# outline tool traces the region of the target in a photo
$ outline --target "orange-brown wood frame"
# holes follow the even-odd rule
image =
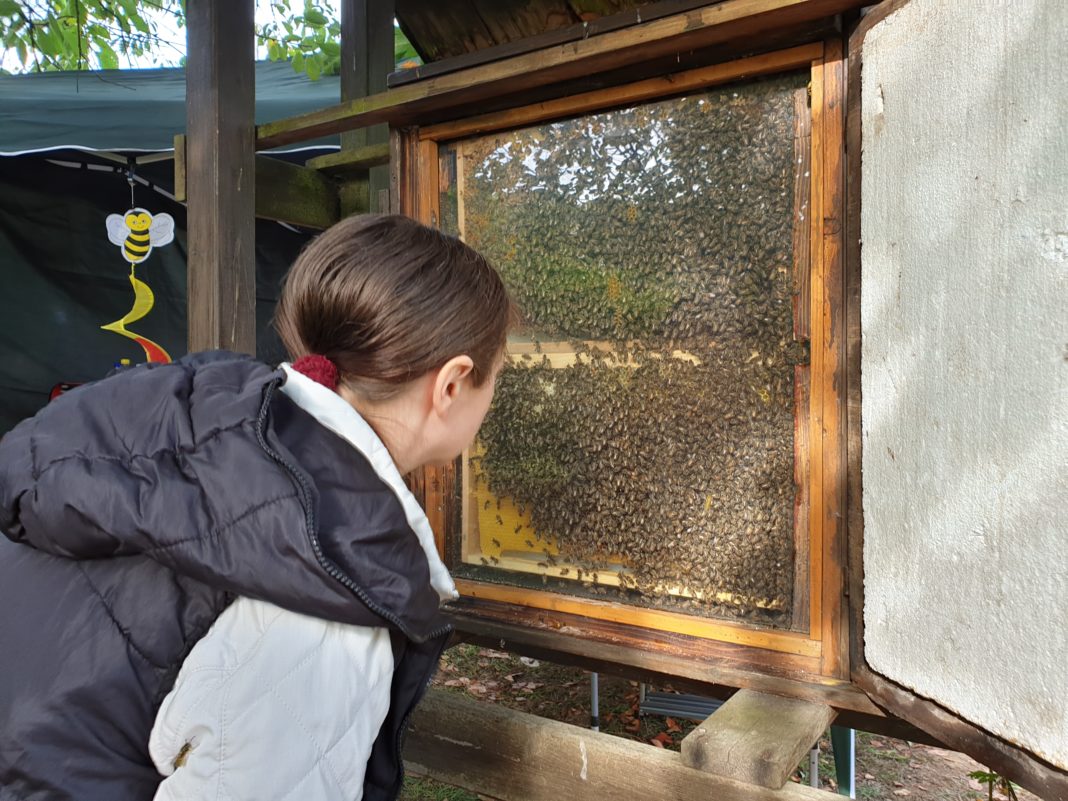
[[[845,594],[845,466],[844,397],[840,378],[844,365],[844,299],[842,268],[843,236],[845,67],[841,40],[830,40],[652,79],[428,127],[397,130],[393,133],[394,183],[400,191],[400,211],[433,226],[439,225],[438,143],[669,97],[747,78],[808,67],[811,71],[810,284],[810,365],[808,421],[809,568],[808,631],[781,631],[486,582],[461,580],[456,583],[464,598],[487,600],[677,634],[779,654],[789,672],[843,680],[849,677],[847,608]],[[455,517],[457,470],[451,467],[429,468],[414,480],[412,485],[423,501],[440,550],[444,555],[445,531]],[[768,669],[763,659],[751,662],[754,670]]]

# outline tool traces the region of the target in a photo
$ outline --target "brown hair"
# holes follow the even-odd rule
[[[311,354],[324,355],[337,365],[342,382],[371,401],[386,400],[408,382],[442,366],[448,359],[465,353],[474,361],[473,378],[476,387],[485,381],[504,348],[507,334],[515,319],[515,310],[500,276],[484,257],[456,238],[398,215],[364,215],[347,218],[321,234],[305,248],[286,276],[273,322],[292,360]]]

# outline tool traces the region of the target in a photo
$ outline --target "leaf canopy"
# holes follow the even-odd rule
[[[64,70],[109,70],[133,66],[172,66],[185,64],[185,0],[0,0],[0,38],[6,52],[3,71],[18,72]],[[256,41],[259,53],[274,61],[286,61],[313,80],[338,73],[340,66],[340,21],[331,6],[312,0],[276,0],[257,3]],[[417,53],[398,26],[394,28],[394,62],[408,66],[420,63]]]

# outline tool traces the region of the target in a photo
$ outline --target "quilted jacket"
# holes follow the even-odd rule
[[[350,687],[389,684],[388,709],[371,711],[382,719],[361,777],[364,800],[395,799],[401,780],[400,744],[407,716],[428,683],[449,630],[438,612],[439,599],[452,593],[451,581],[427,544],[429,530],[376,437],[365,452],[330,423],[344,408],[304,411],[298,377],[285,389],[286,373],[231,354],[205,354],[165,366],[139,368],[66,394],[0,440],[0,444],[0,561],[0,799],[7,801],[150,799],[162,788],[160,769],[174,777],[186,767],[203,766],[209,726],[220,733],[219,720],[195,713],[230,671],[230,697],[250,702],[229,709],[227,742],[236,743],[234,724],[260,722],[260,702],[286,677],[248,671],[267,693],[256,693],[227,663],[249,638],[277,647],[268,631],[288,631],[299,645],[317,637],[333,655],[331,672],[303,684],[302,707],[262,733],[282,762],[291,743],[325,753],[349,734],[337,728],[339,718],[355,725],[367,717],[346,715]],[[218,764],[229,782],[242,770],[265,771],[264,762],[240,762],[249,752],[228,752],[224,744]],[[294,771],[291,786],[275,785],[262,798],[314,798],[317,790]],[[313,758],[311,775],[352,782],[358,773],[342,774],[337,748],[326,758]],[[327,646],[331,638],[343,643],[361,639],[372,651],[346,662],[346,646]],[[182,730],[166,712],[183,703],[197,729]],[[213,796],[242,798],[240,783],[222,783]],[[213,681],[175,681],[215,670]],[[176,737],[177,753],[164,753],[168,735]],[[318,664],[323,648],[313,647],[304,654]],[[228,627],[235,637],[215,637]]]

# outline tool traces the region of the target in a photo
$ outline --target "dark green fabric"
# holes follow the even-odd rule
[[[129,186],[120,174],[57,166],[42,156],[0,157],[0,435],[46,404],[50,389],[59,382],[82,382],[101,378],[123,357],[136,364],[145,361],[144,352],[136,342],[99,328],[127,314],[133,303],[128,264],[107,237],[106,216],[129,208]],[[155,306],[149,315],[129,328],[159,343],[175,360],[186,352],[186,208],[147,187],[137,186],[136,203],[154,213],[167,212],[175,218],[175,241],[152,251],[148,259],[137,267],[137,274],[155,293]],[[257,221],[257,303],[258,357],[267,361],[279,361],[285,355],[269,324],[282,276],[310,236],[269,221]],[[170,189],[170,161],[144,167],[139,174]],[[49,158],[64,160],[78,158],[78,152],[48,153]]]
[[[174,135],[185,130],[185,75],[182,69],[0,75],[0,435],[47,402],[49,390],[59,382],[82,382],[102,377],[123,357],[136,364],[145,360],[143,350],[133,341],[99,328],[122,317],[133,305],[128,265],[107,237],[105,217],[130,208],[129,186],[111,161],[90,151],[99,150],[135,155],[172,149]],[[136,271],[155,293],[155,309],[130,329],[161,344],[174,359],[186,353],[186,247],[184,206],[143,185],[137,185],[136,203],[154,213],[167,212],[176,219],[175,241],[154,251]],[[267,221],[257,221],[257,356],[275,362],[284,355],[269,325],[281,277],[310,235]],[[338,103],[340,95],[339,78],[329,76],[314,82],[285,63],[256,63],[256,122],[270,121]],[[173,165],[170,160],[137,166],[137,175],[168,191],[173,190]],[[299,145],[288,158],[298,162],[336,147],[337,137]],[[54,162],[90,164],[99,169],[69,169]]]
[[[172,148],[174,135],[185,131],[185,72],[179,69],[91,71],[87,72],[59,72],[19,75],[0,75],[0,154],[11,154],[57,147],[76,147],[107,150],[162,150]],[[337,104],[340,100],[340,85],[338,77],[324,77],[316,82],[294,71],[287,62],[260,62],[256,64],[256,123],[266,122]],[[292,147],[338,144],[337,137]]]

